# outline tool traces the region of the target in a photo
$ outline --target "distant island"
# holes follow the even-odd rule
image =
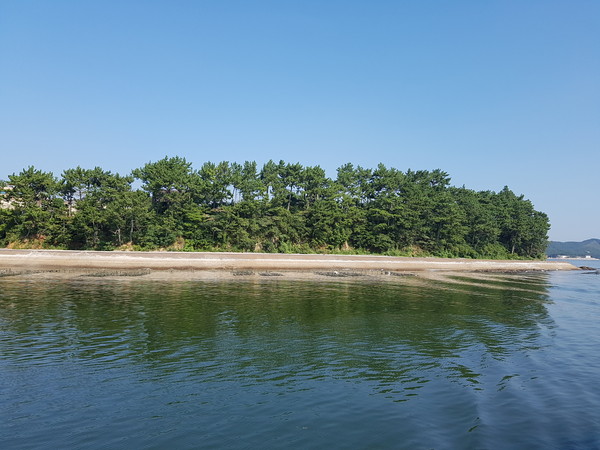
[[[600,259],[600,239],[589,239],[581,242],[564,242],[550,241],[546,251],[547,256],[553,258],[567,257],[574,258],[589,258]]]
[[[546,213],[535,210],[531,202],[506,187],[499,192],[474,190],[451,186],[449,174],[441,170],[403,171],[380,164],[374,169],[346,164],[338,168],[336,178],[329,178],[321,167],[270,161],[259,168],[255,161],[205,163],[197,170],[182,157],[167,157],[148,163],[124,176],[99,168],[87,169],[79,167],[64,170],[59,176],[30,167],[0,183],[0,246],[16,249],[154,250],[256,252],[275,253],[321,253],[380,254],[392,256],[434,256],[450,258],[520,259],[545,258],[549,222]]]

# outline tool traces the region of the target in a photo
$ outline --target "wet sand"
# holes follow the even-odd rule
[[[246,278],[329,279],[368,277],[386,277],[419,275],[428,277],[440,272],[462,273],[467,272],[513,272],[579,270],[573,264],[561,261],[520,261],[393,257],[376,255],[269,254],[255,253],[167,252],[119,252],[44,250],[22,250],[0,249],[0,276],[26,276],[61,278],[76,276],[107,277],[141,277],[151,279],[242,279]]]

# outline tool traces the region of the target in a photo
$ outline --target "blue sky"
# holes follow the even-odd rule
[[[168,155],[186,157],[197,168],[206,161],[282,160],[323,167],[333,178],[336,168],[347,162],[373,168],[380,162],[400,170],[441,168],[450,174],[454,185],[498,192],[505,184],[550,216],[552,240],[581,240],[600,236],[598,175],[600,163],[600,2],[595,0],[463,1],[284,1],[160,1],[4,0],[0,4],[0,180],[30,165],[59,174],[66,168],[99,166],[120,174]]]

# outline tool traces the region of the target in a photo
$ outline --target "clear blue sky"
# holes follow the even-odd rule
[[[345,0],[167,1],[1,0],[0,9],[0,180],[30,165],[59,174],[68,167],[99,167],[123,174],[150,161],[177,155],[187,158],[197,169],[204,161],[284,160],[323,167],[331,177],[345,161],[372,168],[381,162],[401,170],[439,168],[450,173],[453,184],[479,190],[500,190],[505,184],[550,216],[552,240],[581,240],[600,236],[600,1],[505,0],[499,1],[359,1]]]

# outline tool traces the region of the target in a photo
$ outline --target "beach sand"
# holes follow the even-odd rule
[[[117,278],[130,277],[161,280],[243,279],[252,278],[294,279],[393,278],[401,276],[424,276],[429,278],[441,273],[490,272],[514,272],[578,270],[573,264],[561,261],[520,261],[393,257],[376,255],[271,254],[255,253],[167,252],[115,252],[47,250],[22,250],[0,249],[0,276],[23,276],[39,278],[67,278],[80,276]]]

